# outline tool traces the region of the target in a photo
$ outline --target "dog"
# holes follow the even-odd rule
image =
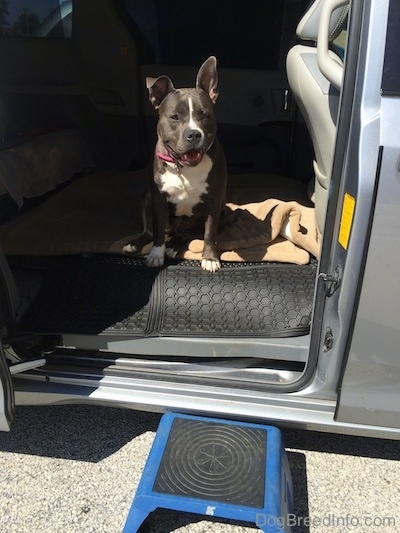
[[[140,237],[124,246],[123,251],[130,254],[140,252],[143,246],[153,241],[153,246],[146,259],[148,267],[160,267],[164,264],[165,256],[176,257],[179,247],[190,238],[197,237],[204,239],[201,267],[206,271],[215,272],[220,269],[221,265],[217,251],[216,240],[221,214],[225,205],[227,175],[225,155],[216,135],[217,125],[214,108],[218,95],[217,59],[212,55],[201,66],[197,75],[195,88],[175,88],[170,78],[164,75],[157,78],[146,78],[146,85],[149,92],[149,98],[159,115],[157,127],[157,141],[154,153],[153,173],[150,177],[150,186],[142,204],[143,232]],[[171,237],[167,249],[165,236],[166,232]]]

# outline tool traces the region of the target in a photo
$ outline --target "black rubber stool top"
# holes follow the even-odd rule
[[[267,434],[265,430],[238,426],[183,419],[174,419],[167,445],[152,489],[156,492],[206,499],[258,508],[262,508],[264,504],[265,470],[265,463]]]

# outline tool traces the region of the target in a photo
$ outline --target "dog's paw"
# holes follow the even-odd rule
[[[165,254],[168,258],[173,259],[175,259],[176,258],[178,254],[178,250],[173,249],[175,248],[168,247],[170,248],[166,248]]]
[[[131,243],[126,244],[122,249],[123,253],[130,254],[137,253],[139,250],[137,246]]]
[[[165,244],[164,244],[160,246],[153,246],[151,250],[146,259],[146,262],[147,266],[152,267],[159,267],[163,266],[165,258],[165,254],[166,250]]]
[[[215,272],[221,268],[221,264],[219,260],[203,259],[202,260],[201,265],[202,269],[211,272]]]

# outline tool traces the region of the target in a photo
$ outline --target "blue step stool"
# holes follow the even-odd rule
[[[289,517],[294,517],[292,480],[280,430],[276,427],[209,418],[168,413],[162,416],[156,435],[124,527],[124,533],[136,533],[147,516],[157,508],[163,508],[253,523],[266,533],[291,532]]]

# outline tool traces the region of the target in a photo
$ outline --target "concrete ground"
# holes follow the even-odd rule
[[[9,533],[117,533],[121,532],[159,421],[159,415],[91,406],[74,405],[49,407],[19,407],[10,433],[0,433],[0,530]],[[291,467],[294,485],[296,519],[292,518],[295,533],[336,533],[349,531],[359,533],[400,532],[400,442],[342,436],[286,429],[283,433]],[[146,522],[146,531],[162,533],[174,532],[205,533],[232,532],[243,533],[258,530],[234,522],[224,523],[216,519],[206,520],[202,516],[158,510]]]

